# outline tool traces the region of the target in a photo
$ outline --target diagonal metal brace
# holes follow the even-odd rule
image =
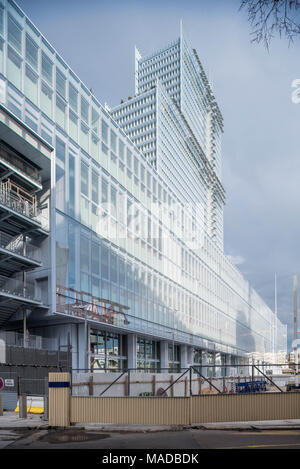
[[[106,387],[99,396],[99,397],[103,395],[111,386],[115,383],[126,373],[128,372],[126,371],[125,371],[117,377],[107,388]]]
[[[185,371],[183,372],[185,373],[183,373],[172,383],[165,389],[164,388],[164,392],[165,392],[171,388],[174,384],[182,378],[182,376],[183,376],[187,373],[189,372],[190,368],[189,368]]]
[[[205,377],[199,372],[196,368],[192,367],[193,370],[197,372],[195,373],[198,373],[198,375],[211,385],[214,389],[218,391],[218,393],[222,394],[222,392],[215,386]]]
[[[267,380],[271,382],[271,384],[275,386],[280,392],[283,392],[283,390],[279,387],[266,375],[255,365],[253,365],[255,369],[257,369]]]

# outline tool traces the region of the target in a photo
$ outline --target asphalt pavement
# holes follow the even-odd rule
[[[300,420],[257,421],[253,422],[233,422],[211,423],[188,426],[135,425],[93,424],[81,425],[77,424],[67,428],[51,428],[41,415],[29,414],[26,419],[19,418],[18,414],[13,412],[4,412],[4,416],[0,416],[0,449],[96,449],[100,450],[111,449],[171,449],[248,449],[286,449],[300,449]]]

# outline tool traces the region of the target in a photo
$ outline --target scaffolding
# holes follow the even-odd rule
[[[130,323],[124,311],[129,310],[129,307],[107,299],[97,297],[89,293],[62,286],[56,286],[56,312],[73,316],[86,320],[96,321],[101,323],[105,323],[115,325],[128,325]]]

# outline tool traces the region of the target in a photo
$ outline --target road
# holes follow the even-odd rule
[[[113,432],[109,433],[72,428],[64,430],[30,429],[26,431],[0,430],[0,448],[11,449],[94,449],[118,449],[122,450],[131,449],[244,449],[300,449],[300,430],[282,430],[248,431],[205,430],[189,429],[178,431],[163,431],[140,433],[133,433],[127,432],[121,433]]]

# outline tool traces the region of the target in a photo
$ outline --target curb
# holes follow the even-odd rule
[[[190,425],[178,426],[180,425],[166,426],[142,426],[142,428],[138,428],[130,425],[118,426],[110,426],[110,424],[92,424],[84,425],[76,424],[69,427],[53,427],[48,424],[34,425],[27,425],[24,422],[24,425],[14,426],[15,425],[9,426],[6,425],[0,426],[0,430],[20,432],[25,430],[30,431],[43,430],[66,431],[70,430],[93,432],[122,433],[146,433],[169,432],[174,432],[188,430],[222,431],[237,431],[241,432],[246,431],[258,432],[267,430],[271,431],[290,430],[300,430],[300,425],[287,424],[279,425],[257,425],[253,424],[237,425],[214,425],[208,424]]]

